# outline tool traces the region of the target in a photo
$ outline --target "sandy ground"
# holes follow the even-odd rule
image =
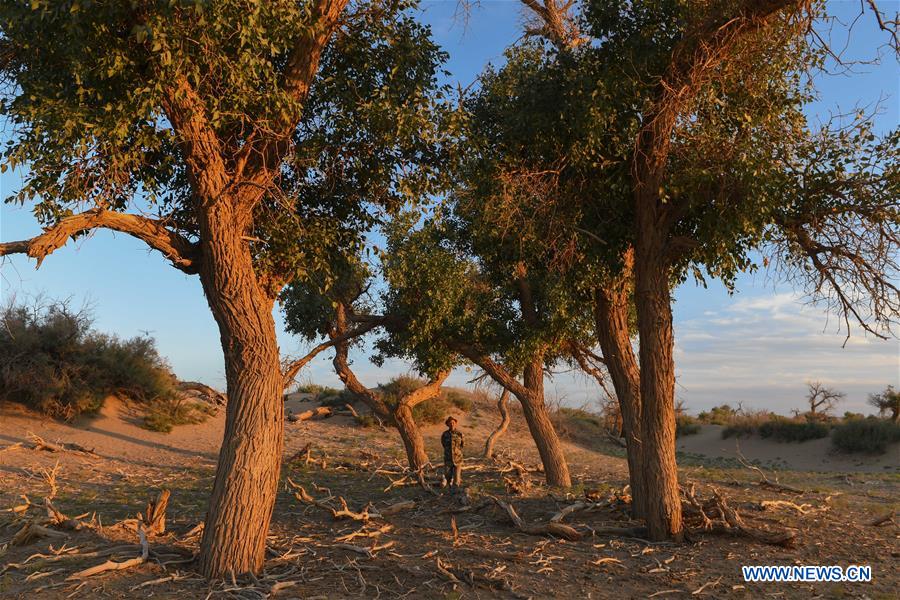
[[[138,411],[113,398],[99,415],[68,424],[46,420],[13,405],[0,405],[0,446],[23,442],[25,447],[0,452],[0,599],[261,598],[611,598],[619,600],[630,598],[853,598],[879,600],[897,597],[900,526],[891,520],[877,527],[867,525],[873,518],[900,511],[900,480],[895,471],[812,473],[780,471],[780,482],[802,488],[800,495],[759,486],[757,473],[720,462],[684,461],[679,481],[694,484],[705,498],[717,488],[756,526],[795,530],[798,542],[794,548],[771,546],[734,536],[702,534],[687,544],[651,544],[640,539],[591,533],[598,528],[633,526],[620,502],[594,512],[573,514],[565,520],[586,534],[577,542],[517,532],[503,511],[492,504],[451,518],[447,511],[459,506],[451,495],[430,495],[417,485],[391,486],[400,476],[404,454],[395,431],[359,427],[346,416],[286,425],[284,482],[289,478],[318,499],[341,496],[356,511],[371,503],[376,509],[409,499],[416,507],[388,519],[362,523],[335,520],[325,511],[299,502],[287,487],[280,488],[269,540],[269,559],[261,579],[208,583],[196,574],[189,561],[200,539],[189,533],[203,520],[224,423],[223,412],[201,424],[181,426],[166,434],[142,430]],[[497,417],[492,403],[458,416],[467,441],[464,480],[475,504],[492,494],[512,502],[527,523],[544,522],[562,507],[584,497],[607,497],[627,484],[627,470],[620,449],[574,425],[559,424],[575,485],[568,493],[544,486],[540,472],[528,472],[526,492],[512,492],[504,482],[507,457],[533,468],[539,461],[520,411],[513,408],[511,429],[496,447],[505,458],[497,463],[477,458]],[[85,582],[67,581],[66,576],[104,560],[89,554],[135,542],[135,531],[118,525],[142,509],[158,489],[171,489],[167,533],[151,539],[152,560],[141,566],[93,577]],[[57,469],[55,505],[66,514],[96,516],[96,524],[60,539],[39,538],[23,546],[2,547],[23,524],[7,508],[23,504],[23,494],[38,504],[48,493],[47,473]],[[872,584],[748,584],[740,577],[741,564],[871,564],[875,579]],[[29,432],[50,441],[74,442],[95,450],[96,455],[40,452],[28,448]],[[728,457],[729,447],[711,428],[681,443],[697,444],[712,456]],[[439,463],[441,424],[422,428],[430,456]],[[351,544],[373,549],[385,544],[387,549],[360,554],[337,543],[360,532],[374,537],[354,538]],[[752,507],[764,499],[794,502],[802,511],[782,506],[760,512]],[[292,399],[285,408],[298,413],[316,404]],[[311,463],[294,457],[308,443],[313,447]],[[784,445],[773,460],[806,445]],[[127,547],[112,557],[119,562],[134,555]],[[741,450],[752,459],[752,445],[742,440]],[[506,581],[507,588],[491,587],[486,582]]]
[[[702,425],[701,430],[696,434],[678,438],[677,447],[678,452],[712,458],[736,458],[741,454],[749,460],[782,470],[831,472],[900,473],[900,444],[893,444],[885,454],[876,456],[845,455],[832,450],[830,438],[824,438],[802,442],[779,442],[757,437],[722,439],[722,425]]]

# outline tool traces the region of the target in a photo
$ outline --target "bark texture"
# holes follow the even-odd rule
[[[664,240],[654,221],[655,210],[639,211],[635,269],[636,281],[636,303],[640,341],[640,383],[643,478],[646,492],[645,515],[649,539],[658,541],[669,539],[680,540],[683,536],[683,530],[675,453],[674,368],[672,319],[668,260],[665,254]],[[650,186],[643,186],[641,192]]]
[[[509,390],[504,388],[498,400],[497,405],[498,411],[501,417],[501,420],[496,429],[492,431],[486,440],[483,452],[483,458],[491,458],[493,455],[493,449],[496,442],[506,431],[511,421],[508,406]]]
[[[606,287],[597,291],[595,295],[595,312],[596,334],[616,395],[622,417],[623,431],[626,442],[630,484],[632,495],[632,517],[643,518],[646,513],[645,505],[647,496],[643,474],[643,456],[641,416],[640,371],[632,345],[629,321],[631,288],[633,277],[633,250],[629,249],[624,256],[622,272]]]
[[[200,569],[208,578],[220,578],[230,573],[260,572],[264,562],[265,542],[274,505],[282,458],[284,427],[283,382],[272,314],[273,302],[263,291],[256,278],[249,248],[242,238],[243,232],[231,202],[219,202],[200,213],[203,254],[200,276],[209,305],[219,328],[225,363],[227,395],[225,432],[200,548]]]
[[[543,359],[537,359],[525,367],[523,380],[528,393],[519,398],[523,408],[523,413],[540,455],[545,472],[546,480],[549,485],[566,488],[571,487],[571,479],[566,458],[558,435],[554,427],[544,400],[543,369]]]

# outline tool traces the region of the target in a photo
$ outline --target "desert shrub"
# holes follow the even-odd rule
[[[143,423],[145,428],[154,431],[167,433],[172,431],[173,427],[178,425],[193,424],[204,422],[206,418],[215,413],[215,408],[210,405],[178,399],[158,401],[147,406]]]
[[[458,390],[448,390],[443,394],[452,406],[465,413],[471,412],[473,405],[473,398],[468,394]]]
[[[701,430],[701,425],[698,419],[689,415],[684,414],[676,416],[676,437],[682,437],[696,434]]]
[[[324,387],[318,384],[312,383],[306,383],[304,384],[299,384],[296,389],[296,393],[300,393],[311,394],[317,395],[325,389]]]
[[[341,390],[337,390],[333,388],[326,388],[316,397],[322,406],[333,408],[342,407],[347,404],[352,404],[356,401],[356,397],[353,393],[346,389]]]
[[[369,428],[376,427],[378,423],[377,419],[373,415],[369,414],[365,414],[361,415],[357,415],[355,418],[356,423],[361,427],[365,428]]]
[[[158,353],[153,338],[139,337],[124,340],[94,331],[92,315],[84,310],[75,312],[64,302],[42,304],[37,302],[32,306],[10,303],[0,313],[0,398],[21,403],[55,418],[72,419],[80,414],[98,410],[108,395],[119,394],[147,404],[171,401],[176,395],[176,380],[168,366]]]
[[[790,418],[767,412],[759,412],[734,417],[729,425],[722,430],[722,437],[726,439],[730,437],[746,437],[752,435],[773,439],[782,442],[799,442],[827,437],[830,431],[830,424],[823,420],[798,417]]]
[[[885,420],[870,417],[863,419],[852,419],[835,427],[832,436],[832,444],[840,451],[850,453],[867,453],[874,454],[886,452],[889,444],[900,441],[900,424]]]
[[[784,417],[774,416],[769,420],[762,422],[758,428],[759,435],[764,438],[771,438],[778,441],[791,442],[799,442],[826,437],[830,434],[830,425],[820,420],[791,419]]]
[[[698,420],[702,423],[725,426],[730,425],[739,415],[738,411],[732,408],[727,404],[714,407],[708,411],[699,412]]]

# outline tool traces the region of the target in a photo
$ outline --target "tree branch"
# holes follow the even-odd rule
[[[460,342],[447,342],[448,348],[457,352],[476,364],[491,376],[495,381],[518,397],[529,396],[529,390],[516,379],[508,370],[485,354],[481,353],[473,347],[467,344]]]
[[[207,119],[205,103],[184,75],[175,78],[172,86],[166,89],[162,101],[163,110],[181,140],[189,175],[201,198],[207,200],[220,198],[227,185],[227,174],[220,140]]]
[[[407,406],[411,409],[425,401],[429,400],[437,396],[440,392],[441,387],[446,379],[450,375],[450,370],[446,370],[440,372],[435,376],[424,386],[415,390],[403,398],[401,403]]]
[[[43,233],[28,240],[0,243],[0,256],[20,253],[36,259],[38,268],[48,255],[65,245],[71,237],[92,229],[104,228],[128,234],[143,241],[152,248],[160,252],[178,269],[189,274],[197,274],[200,258],[200,247],[179,234],[170,230],[160,221],[132,214],[109,211],[98,208],[63,218],[57,223],[45,229]]]
[[[380,322],[373,320],[366,324],[355,329],[333,338],[316,346],[302,358],[293,361],[284,366],[282,370],[284,379],[284,388],[289,387],[293,382],[299,371],[320,353],[338,344],[364,335],[381,324]]]
[[[251,138],[235,156],[234,176],[239,185],[248,187],[239,191],[240,204],[246,208],[252,208],[263,196],[275,177],[282,159],[290,148],[293,134],[301,117],[300,107],[306,99],[317,72],[322,52],[337,27],[348,0],[315,0],[310,9],[309,25],[299,32],[289,56],[283,76],[282,89],[294,101],[296,109],[285,113],[263,134]]]

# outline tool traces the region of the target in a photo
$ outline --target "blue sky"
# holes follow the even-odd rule
[[[856,331],[845,348],[837,319],[803,303],[790,289],[762,273],[741,275],[734,296],[714,281],[706,290],[689,282],[677,289],[675,306],[677,395],[694,412],[725,402],[786,413],[801,406],[807,380],[820,380],[848,393],[842,410],[865,410],[866,395],[900,381],[900,340],[881,341]],[[32,262],[18,256],[6,259],[0,268],[0,291],[4,300],[14,295],[24,300],[40,294],[53,298],[71,298],[74,305],[90,304],[95,309],[97,329],[128,337],[148,331],[156,338],[160,350],[181,378],[199,380],[221,387],[225,379],[218,333],[197,279],[179,273],[140,242],[124,235],[100,231],[51,255],[37,272]],[[435,38],[450,54],[447,70],[465,88],[488,63],[501,64],[503,50],[521,36],[522,12],[517,1],[483,1],[464,19],[457,14],[457,0],[424,2],[422,18],[432,25]],[[882,131],[897,126],[900,115],[900,72],[895,58],[887,56],[880,64],[854,68],[854,73],[820,77],[817,82],[822,99],[811,108],[813,117],[882,101],[877,127]],[[595,385],[580,375],[558,374],[547,384],[548,395],[570,405],[592,404],[599,395]],[[40,232],[29,207],[0,206],[0,241],[28,238]],[[872,58],[883,37],[869,12],[856,24],[845,55],[855,58]],[[371,386],[409,368],[398,361],[378,368],[368,362],[365,350],[359,350],[353,359],[360,378]],[[324,353],[300,378],[339,387],[339,381],[330,369],[330,353]],[[829,2],[829,11],[849,23],[859,11],[859,2]],[[302,354],[306,345],[282,331],[278,314],[280,348],[286,354]],[[4,196],[18,188],[21,172],[0,174],[0,191]],[[451,375],[451,384],[461,385],[474,374],[461,369]],[[900,10],[900,1],[878,3],[888,15]],[[846,37],[838,27],[833,47],[843,47]]]

